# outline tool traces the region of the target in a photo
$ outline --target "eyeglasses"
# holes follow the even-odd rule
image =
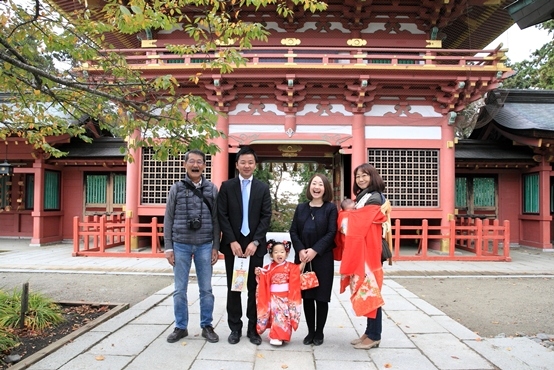
[[[199,166],[204,164],[204,161],[202,160],[198,160],[190,159],[185,163],[192,165],[196,164],[199,165]]]
[[[360,175],[356,175],[355,179],[366,178],[366,177],[370,177],[368,174],[364,173]]]

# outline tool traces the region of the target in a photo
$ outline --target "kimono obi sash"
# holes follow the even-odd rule
[[[289,284],[287,283],[283,284],[271,284],[270,288],[270,292],[288,292],[289,288]]]

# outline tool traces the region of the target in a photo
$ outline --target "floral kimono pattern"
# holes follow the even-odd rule
[[[260,335],[269,328],[269,338],[285,341],[290,341],[291,335],[293,330],[297,330],[300,319],[301,309],[300,273],[299,266],[290,262],[284,262],[278,265],[274,261],[260,271],[257,293],[257,330]]]
[[[351,302],[355,315],[375,318],[377,308],[385,304],[380,291],[383,280],[383,272],[381,262],[381,253],[382,223],[387,221],[386,217],[381,211],[381,207],[376,205],[370,205],[354,210],[348,211],[348,225],[346,233],[335,238],[335,242],[342,244],[343,252],[340,269],[341,277],[341,285],[340,292],[343,293],[349,286],[351,291]]]

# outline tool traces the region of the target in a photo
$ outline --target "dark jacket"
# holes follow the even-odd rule
[[[213,249],[219,250],[220,242],[219,243],[220,231],[218,219],[217,204],[218,191],[216,186],[202,176],[202,180],[201,185],[198,189],[212,206],[212,213],[204,201],[194,194],[192,190],[186,187],[182,181],[175,183],[170,189],[167,199],[166,209],[164,219],[164,243],[165,249],[173,249],[173,242],[196,245],[201,245],[207,243],[213,242]],[[196,218],[201,219],[201,227],[196,230],[190,228],[190,221]],[[195,187],[187,175],[184,181]]]
[[[218,198],[218,207],[220,227],[222,234],[221,247],[220,251],[225,254],[232,253],[230,247],[230,243],[239,240],[240,233],[242,222],[242,192],[239,176],[222,183]],[[250,190],[249,207],[248,213],[250,233],[248,243],[256,239],[260,243],[255,254],[262,257],[267,253],[266,238],[270,223],[271,215],[271,198],[268,185],[254,178],[253,179]],[[241,245],[244,251],[247,245]]]

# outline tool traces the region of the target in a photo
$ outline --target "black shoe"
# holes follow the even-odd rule
[[[237,344],[240,340],[241,335],[240,331],[231,331],[231,332],[228,338],[228,342],[231,344]]]
[[[206,338],[208,342],[213,343],[215,343],[219,341],[219,337],[214,331],[213,327],[210,325],[211,326],[206,326],[202,328],[202,337]]]
[[[305,345],[309,345],[314,343],[314,339],[315,333],[311,332],[304,338],[303,343]]]
[[[185,337],[188,336],[188,330],[186,329],[181,329],[176,327],[173,332],[167,338],[167,342],[172,343],[176,342],[180,339]]]
[[[249,331],[247,332],[247,336],[250,340],[250,342],[256,345],[260,345],[262,342],[262,340],[260,336],[257,332]]]
[[[322,334],[315,334],[314,338],[313,339],[313,344],[317,346],[322,345],[324,341],[324,335]]]

